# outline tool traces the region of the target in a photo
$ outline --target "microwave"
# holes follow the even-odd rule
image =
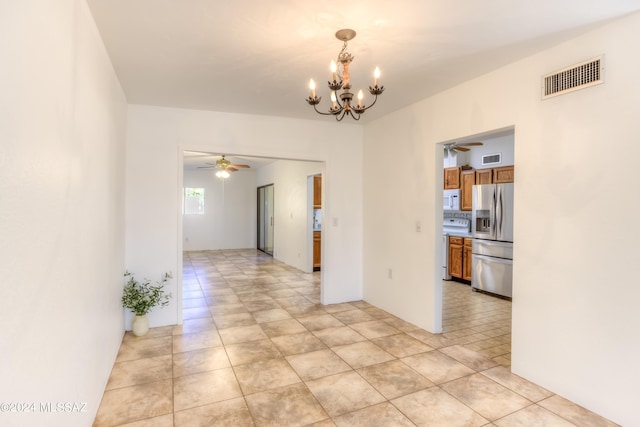
[[[460,189],[455,189],[453,190],[444,190],[443,195],[443,208],[446,212],[448,210],[455,211],[460,211]]]

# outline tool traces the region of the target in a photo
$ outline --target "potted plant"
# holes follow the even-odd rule
[[[126,271],[124,275],[127,280],[123,290],[122,303],[123,307],[131,310],[135,315],[132,326],[133,333],[137,336],[145,335],[148,331],[149,327],[147,315],[152,308],[159,305],[166,306],[169,302],[171,295],[164,292],[164,286],[167,281],[172,278],[171,273],[165,273],[161,280],[152,284],[148,279],[138,282],[130,272]]]

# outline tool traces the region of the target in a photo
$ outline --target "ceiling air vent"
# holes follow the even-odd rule
[[[542,99],[546,99],[552,97],[603,83],[603,57],[602,56],[568,67],[543,77]]]

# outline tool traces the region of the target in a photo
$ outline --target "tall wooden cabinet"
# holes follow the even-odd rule
[[[322,204],[322,179],[320,175],[318,175],[313,177],[314,179],[314,187],[313,194],[314,208],[317,209],[321,208]]]
[[[313,270],[316,271],[320,270],[321,266],[321,231],[313,231]],[[313,177],[314,178],[313,195],[313,199],[314,209],[322,209],[322,179],[321,174]]]
[[[471,169],[461,170],[461,199],[460,210],[465,211],[472,211],[472,188],[476,181],[475,170]]]

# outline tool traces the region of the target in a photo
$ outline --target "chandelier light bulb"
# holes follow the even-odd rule
[[[335,61],[333,59],[330,64],[330,69],[332,73],[332,77],[334,81],[337,81],[337,65]]]
[[[316,93],[315,91],[316,87],[315,83],[313,79],[310,79],[309,86],[309,87],[311,91],[311,97],[312,99],[316,97]]]
[[[376,67],[374,71],[374,86],[378,86],[378,84],[380,76],[380,71],[378,67]]]
[[[335,91],[332,91],[331,94],[332,108],[335,109],[337,105],[337,97]]]

